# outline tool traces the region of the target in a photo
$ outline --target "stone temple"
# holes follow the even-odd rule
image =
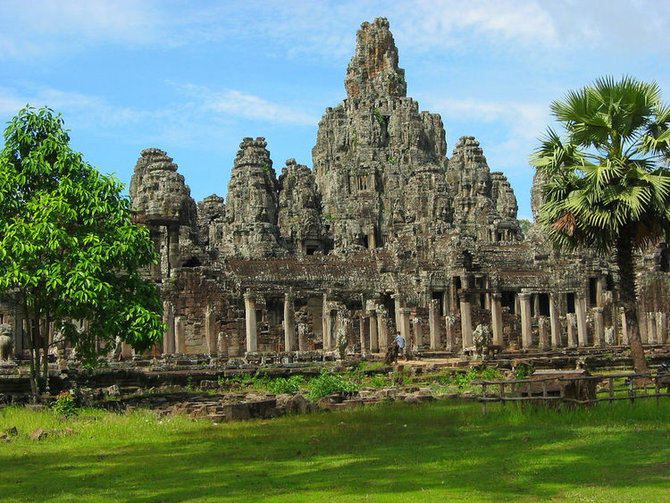
[[[419,103],[406,95],[406,81],[387,19],[362,24],[345,79],[346,99],[323,114],[313,150],[313,170],[289,158],[278,177],[264,138],[244,138],[235,159],[226,199],[213,194],[196,204],[172,157],[155,147],[142,151],[130,183],[131,204],[138,221],[148,226],[160,252],[161,262],[148,272],[160,287],[164,303],[167,332],[158,351],[164,354],[207,354],[221,359],[281,354],[287,360],[323,355],[338,348],[361,354],[382,352],[398,330],[417,351],[468,354],[475,345],[473,331],[478,324],[489,325],[493,344],[502,348],[534,351],[562,347],[600,346],[626,343],[626,327],[613,286],[616,278],[611,262],[587,252],[557,255],[535,227],[523,236],[518,222],[516,197],[504,174],[490,169],[480,143],[472,135],[458,139],[449,157],[442,117],[419,109]],[[666,293],[641,277],[640,329],[644,343],[666,343],[669,304]],[[661,245],[639,260],[652,277],[668,277],[668,251]],[[542,202],[537,176],[532,196],[534,213]]]

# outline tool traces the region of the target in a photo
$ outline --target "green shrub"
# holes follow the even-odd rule
[[[296,394],[303,386],[305,381],[303,376],[298,375],[287,378],[278,378],[267,380],[266,386],[269,391],[275,394]]]
[[[468,385],[473,381],[480,380],[493,380],[503,378],[502,374],[496,369],[483,366],[481,367],[470,367],[465,374],[457,374],[454,379],[454,382],[460,389]]]
[[[309,398],[313,401],[316,401],[325,396],[338,392],[349,392],[356,391],[360,388],[358,384],[337,374],[333,374],[323,371],[319,376],[310,380],[307,386]]]
[[[62,391],[57,397],[54,401],[51,406],[54,412],[58,415],[68,417],[78,414],[78,410],[76,406],[75,399],[69,391]]]
[[[375,387],[384,387],[388,385],[389,385],[389,380],[387,376],[379,374],[375,374],[377,375],[372,376],[370,380],[370,386]]]

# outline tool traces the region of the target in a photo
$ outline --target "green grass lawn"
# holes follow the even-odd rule
[[[591,410],[561,411],[524,411],[508,406],[504,412],[496,404],[485,417],[478,403],[452,401],[423,406],[395,404],[351,411],[217,425],[185,418],[158,418],[147,411],[121,415],[89,410],[81,413],[98,416],[98,420],[77,417],[62,421],[52,413],[10,408],[0,411],[0,432],[16,425],[20,433],[10,442],[0,444],[0,501],[115,501],[330,501],[538,501],[667,502],[670,498],[670,400],[629,403],[602,404]],[[30,441],[29,434],[36,428],[71,428],[80,433],[69,437]]]

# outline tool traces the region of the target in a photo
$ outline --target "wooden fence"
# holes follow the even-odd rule
[[[487,414],[487,404],[498,401],[503,408],[507,402],[532,403],[546,405],[558,404],[581,405],[587,406],[601,402],[611,402],[628,399],[633,404],[637,399],[654,398],[658,401],[662,397],[670,397],[670,374],[634,374],[630,373],[572,377],[552,376],[515,380],[485,380],[471,382],[482,387],[481,394],[478,400],[482,403],[482,413]]]

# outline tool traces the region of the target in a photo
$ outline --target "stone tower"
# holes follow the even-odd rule
[[[519,230],[516,218],[517,202],[511,187],[501,172],[491,173],[479,142],[472,135],[460,138],[454,149],[452,157],[449,161],[447,180],[454,192],[454,225],[460,229],[462,233],[483,241],[508,241],[518,239]]]
[[[349,248],[353,247],[376,248],[384,245],[409,228],[428,227],[427,221],[437,219],[438,223],[447,224],[450,218],[449,195],[444,179],[447,160],[445,134],[440,115],[419,111],[417,102],[406,96],[405,72],[398,67],[398,53],[387,19],[379,18],[372,23],[363,23],[358,33],[355,53],[348,67],[345,82],[347,98],[335,108],[328,108],[319,125],[316,145],[313,150],[314,171],[323,202],[324,221],[332,233],[335,248]],[[425,189],[431,191],[429,195],[424,194]]]
[[[197,248],[193,246],[197,239],[196,233],[197,215],[196,205],[190,194],[190,189],[185,183],[183,176],[177,172],[178,167],[164,151],[156,148],[150,148],[142,151],[136,164],[129,188],[132,210],[136,213],[138,221],[150,227],[152,237],[161,255],[160,265],[152,268],[152,276],[156,279],[163,277],[171,277],[175,268],[191,264],[199,264]]]
[[[321,210],[321,197],[317,190],[314,174],[307,166],[296,163],[295,159],[288,159],[278,180],[279,188],[279,199],[278,222],[283,246],[300,254],[310,255],[319,252],[324,252],[328,247],[328,238],[324,233]]]
[[[235,159],[228,188],[225,211],[222,247],[226,255],[247,258],[258,258],[276,255],[280,250],[278,242],[279,230],[277,225],[278,199],[277,180],[265,139],[260,137],[255,139],[244,138]]]

